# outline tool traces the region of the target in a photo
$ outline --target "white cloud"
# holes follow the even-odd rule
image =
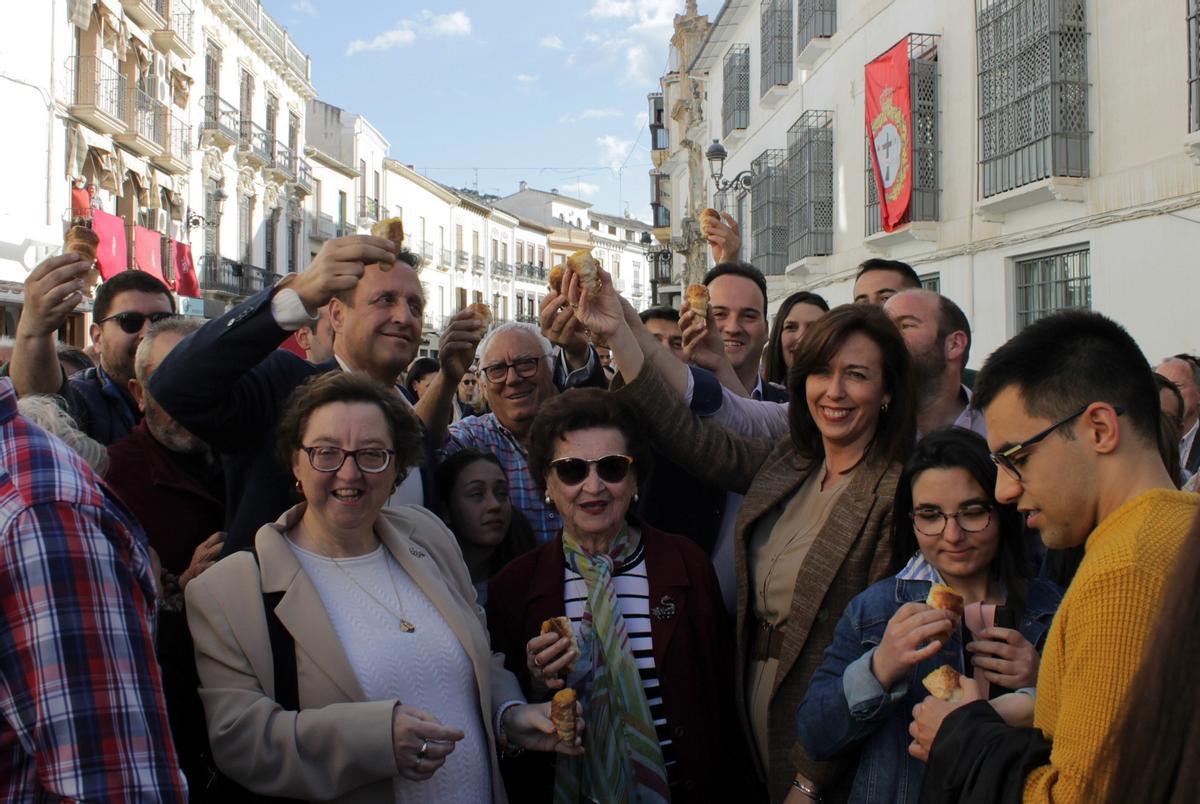
[[[564,48],[564,44],[561,38],[553,33],[542,37],[539,42],[540,46],[546,48],[559,50]]]
[[[597,195],[601,189],[599,185],[592,183],[581,181],[573,184],[567,185],[568,192],[574,192],[577,196],[588,197]]]
[[[296,13],[316,17],[318,13],[311,0],[297,0],[290,5],[290,10]]]
[[[567,67],[574,67],[577,62],[577,55],[574,53],[572,53],[567,56],[565,63]]]
[[[625,140],[610,134],[596,139],[596,144],[601,148],[603,155],[601,159],[604,164],[615,171],[621,168],[629,153],[633,140]]]
[[[429,32],[439,36],[467,36],[472,33],[471,19],[462,11],[456,11],[441,15],[435,15],[428,11],[424,11],[421,16],[428,24]]]
[[[536,82],[540,76],[522,73],[515,76],[515,79],[519,82],[525,84],[530,84]]]
[[[618,117],[622,114],[619,110],[611,108],[589,108],[580,112],[563,114],[559,119],[560,123],[568,124],[575,123],[580,121],[601,119],[613,117]]]
[[[647,53],[645,46],[641,45],[632,45],[626,52],[626,63],[625,80],[631,83],[638,83],[644,81],[645,68]]]
[[[638,130],[647,125],[649,116],[647,112],[643,111],[635,115],[633,127]]]
[[[405,20],[396,27],[368,40],[359,39],[353,40],[347,46],[346,55],[351,56],[363,52],[388,50],[398,46],[410,45],[415,41],[416,37],[412,22]]]
[[[599,19],[616,19],[633,17],[637,10],[637,4],[632,0],[596,0],[588,12],[589,16]]]

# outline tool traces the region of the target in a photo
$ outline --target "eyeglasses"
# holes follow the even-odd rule
[[[510,363],[496,363],[483,367],[482,371],[490,382],[499,384],[505,382],[510,367],[516,372],[517,377],[527,379],[533,377],[537,372],[542,357],[522,357]]]
[[[126,334],[135,334],[140,332],[147,320],[152,324],[177,316],[172,312],[159,312],[145,314],[138,312],[123,312],[112,315],[95,322],[100,324],[114,319]]]
[[[568,486],[579,485],[587,479],[591,466],[595,465],[597,474],[602,481],[613,484],[622,482],[627,476],[634,459],[626,455],[615,454],[592,460],[570,457],[553,460],[550,465],[561,483]]]
[[[380,448],[367,448],[356,450],[345,450],[339,447],[325,446],[300,447],[307,453],[311,468],[324,473],[333,473],[339,471],[348,457],[352,459],[359,470],[364,473],[376,474],[385,471],[391,462],[395,450]]]
[[[1073,413],[1026,440],[1003,450],[990,453],[991,460],[1018,481],[1023,480],[1020,472],[1013,459],[1017,454],[1043,440],[1056,430],[1086,412],[1092,403],[1088,403]],[[1114,410],[1119,417],[1125,412],[1123,407],[1114,405]]]
[[[912,511],[909,514],[917,531],[926,536],[940,536],[944,531],[949,519],[954,519],[959,529],[964,532],[974,533],[984,530],[989,524],[992,509],[991,505],[976,504],[966,506],[954,512],[947,513],[935,508],[923,508]]]

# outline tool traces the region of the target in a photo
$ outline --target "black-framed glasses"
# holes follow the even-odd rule
[[[579,485],[587,479],[591,466],[595,465],[597,474],[602,481],[614,484],[622,482],[627,476],[634,460],[630,455],[615,454],[592,460],[570,457],[557,459],[551,462],[550,466],[561,483],[568,486]]]
[[[128,334],[135,334],[140,332],[147,320],[152,324],[175,317],[176,313],[163,311],[147,314],[131,311],[110,315],[96,322],[100,324],[114,319],[121,329]]]
[[[514,370],[519,378],[528,379],[536,375],[542,357],[521,357],[509,363],[496,363],[483,367],[482,371],[491,383],[500,383],[506,380],[510,367]]]
[[[1094,403],[1088,403],[1083,406],[1073,413],[1046,428],[1035,435],[1019,443],[1002,450],[990,453],[991,460],[1018,481],[1023,480],[1020,472],[1013,459],[1019,453],[1043,440],[1056,430],[1082,415]],[[1114,410],[1119,417],[1125,412],[1123,407],[1114,405]]]
[[[357,450],[348,450],[332,446],[302,446],[301,449],[306,452],[311,466],[317,471],[325,473],[333,473],[339,471],[348,457],[352,458],[358,469],[364,473],[374,474],[384,472],[390,465],[394,450],[382,448],[365,448]]]
[[[940,536],[944,531],[949,519],[954,519],[959,529],[964,532],[973,533],[986,529],[990,523],[993,505],[973,504],[965,506],[954,512],[947,513],[935,508],[921,508],[911,511],[909,515],[917,531],[926,536]]]

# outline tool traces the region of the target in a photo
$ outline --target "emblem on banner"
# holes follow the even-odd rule
[[[897,200],[905,188],[910,168],[909,129],[905,113],[893,103],[893,89],[889,87],[882,91],[880,96],[881,110],[871,122],[872,139],[886,200],[891,203]]]

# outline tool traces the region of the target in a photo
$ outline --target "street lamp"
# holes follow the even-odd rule
[[[723,145],[715,138],[711,145],[706,149],[705,156],[710,165],[711,174],[717,192],[724,192],[735,186],[739,186],[742,191],[749,191],[752,179],[752,172],[746,169],[727,181],[723,179],[723,171],[724,163],[727,157],[727,152]]]
[[[658,306],[658,287],[661,282],[670,282],[670,268],[673,257],[669,247],[657,248],[649,231],[643,231],[640,238],[640,242],[644,254],[650,264],[651,270],[651,277],[650,282],[652,293],[652,305]]]
[[[185,221],[188,231],[192,230],[208,223],[205,217],[189,207],[185,214]],[[216,214],[218,218],[222,216],[227,195],[219,185],[214,190],[213,197]]]

